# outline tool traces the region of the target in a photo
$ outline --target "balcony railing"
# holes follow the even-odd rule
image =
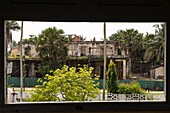
[[[112,55],[107,55],[107,58],[128,58],[128,56],[124,55],[118,55],[110,56]],[[90,58],[96,58],[103,59],[105,57],[102,55],[89,55]]]

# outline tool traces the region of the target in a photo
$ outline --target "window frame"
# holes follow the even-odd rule
[[[148,0],[154,5],[150,6],[151,10],[145,11],[149,8],[146,6],[139,7],[140,4],[132,6],[128,11],[123,11],[124,6],[126,9],[131,6],[129,6],[122,5],[116,7],[107,5],[108,3],[100,2],[103,6],[94,4],[97,2],[89,2],[89,0],[85,0],[78,2],[78,6],[74,7],[65,5],[64,6],[54,7],[48,4],[46,5],[41,4],[40,6],[44,7],[48,7],[47,11],[38,9],[36,10],[37,6],[35,5],[26,4],[22,3],[19,5],[17,0],[12,0],[12,2],[9,0],[4,0],[5,4],[3,2],[0,7],[3,9],[0,14],[0,31],[2,31],[0,34],[1,38],[0,45],[2,44],[0,54],[1,59],[0,63],[4,65],[4,50],[5,50],[4,46],[5,42],[4,35],[4,20],[9,20],[14,19],[12,20],[41,21],[61,21],[65,22],[70,21],[68,22],[77,21],[88,21],[92,22],[96,21],[100,22],[105,21],[109,22],[113,21],[118,22],[154,22],[163,21],[167,22],[167,31],[169,30],[170,26],[170,22],[168,6],[165,2],[162,7],[158,4],[152,0]],[[114,102],[89,102],[81,103],[77,102],[71,103],[49,103],[51,102],[43,103],[33,103],[13,104],[9,105],[5,104],[5,97],[6,87],[5,89],[6,84],[5,80],[6,80],[5,76],[0,76],[0,89],[3,91],[0,91],[0,111],[8,111],[12,112],[16,111],[16,112],[20,111],[49,112],[58,112],[56,111],[65,112],[70,112],[68,111],[77,112],[81,111],[86,112],[94,112],[117,111],[134,111],[139,110],[137,111],[144,110],[169,110],[170,106],[170,90],[166,90],[166,102],[160,102],[162,103],[156,102],[122,102],[118,103]],[[165,64],[166,70],[166,74],[167,76],[170,72],[168,69],[169,63],[168,54],[165,54],[166,58],[167,64]],[[169,89],[170,83],[169,77],[166,76],[166,89]],[[129,12],[136,7],[136,11],[126,14],[129,10]],[[4,66],[0,69],[3,74],[5,70]],[[168,44],[168,38],[167,39],[166,44],[166,48],[170,48]],[[97,9],[92,8],[94,5],[98,7]],[[73,9],[67,12],[68,7]],[[170,32],[167,32],[167,35],[169,38]],[[131,0],[132,3],[136,1],[135,0]],[[99,9],[102,7],[103,11]],[[77,11],[77,9],[78,8],[81,10]],[[64,8],[66,10],[60,10]],[[123,10],[117,10],[121,8]],[[71,14],[73,16],[67,16]],[[117,5],[121,4],[122,0],[121,2]],[[159,10],[161,12],[156,12]],[[161,0],[157,0],[161,2]],[[58,15],[55,14],[58,13]],[[41,0],[44,1],[46,0]],[[63,0],[66,1],[68,0]],[[51,11],[54,10],[56,11]]]

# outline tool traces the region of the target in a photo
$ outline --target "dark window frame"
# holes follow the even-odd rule
[[[93,22],[96,21],[101,22],[105,21],[112,22],[110,21],[119,22],[152,22],[163,21],[167,22],[167,28],[170,29],[169,6],[169,1],[165,1],[159,0],[158,1],[152,0],[148,0],[146,3],[141,0],[137,4],[135,0],[131,0],[131,2],[124,2],[121,0],[116,2],[112,2],[108,0],[105,2],[102,0],[99,2],[95,1],[91,2],[89,0],[77,1],[75,0],[71,3],[66,0],[62,0],[62,2],[55,2],[55,3],[48,1],[44,2],[46,0],[41,0],[42,2],[30,3],[32,2],[22,2],[18,0],[4,0],[0,5],[1,9],[0,16],[0,31],[2,31],[0,34],[1,38],[0,45],[4,45],[4,30],[4,20],[12,20],[10,19],[18,20],[41,21],[64,21],[62,22],[71,21],[69,22],[76,21],[89,21]],[[104,103],[97,102],[75,103],[47,103],[25,104],[18,104],[8,105],[4,104],[5,97],[4,92],[5,91],[4,86],[5,85],[4,76],[0,76],[0,89],[3,91],[0,91],[0,111],[19,112],[29,111],[36,112],[51,112],[55,111],[68,112],[70,111],[75,112],[81,112],[79,111],[89,112],[120,111],[125,110],[123,111],[150,110],[169,110],[170,106],[170,90],[167,91],[167,102],[163,102],[161,103],[157,102],[143,103],[130,103],[126,102],[116,103],[112,102]],[[4,46],[1,46],[0,56],[1,60],[0,59],[1,64],[4,64]],[[167,76],[166,86],[168,90],[169,89],[170,83],[169,77]],[[0,72],[4,74],[4,67],[2,67]],[[170,73],[170,69],[169,71],[168,68],[166,74]],[[169,65],[169,60],[167,59],[168,63],[166,69]],[[170,36],[170,32],[168,32],[167,35]],[[41,7],[37,9],[37,5]],[[95,9],[94,6],[99,7]],[[166,46],[169,48],[170,44]],[[53,7],[56,5],[57,7]],[[167,42],[168,43],[169,39]]]

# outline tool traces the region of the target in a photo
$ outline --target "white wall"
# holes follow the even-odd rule
[[[157,78],[159,76],[164,76],[164,67],[162,66],[155,69],[155,78]]]

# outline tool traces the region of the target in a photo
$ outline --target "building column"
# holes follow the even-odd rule
[[[123,60],[123,79],[126,79],[126,60]]]
[[[100,63],[95,63],[96,68],[95,69],[95,74],[98,76],[100,76],[100,65],[101,67]]]
[[[31,63],[31,76],[34,77],[35,75],[35,69],[34,71],[35,66],[34,63]]]
[[[126,59],[126,76],[130,77],[129,76],[129,63]]]

